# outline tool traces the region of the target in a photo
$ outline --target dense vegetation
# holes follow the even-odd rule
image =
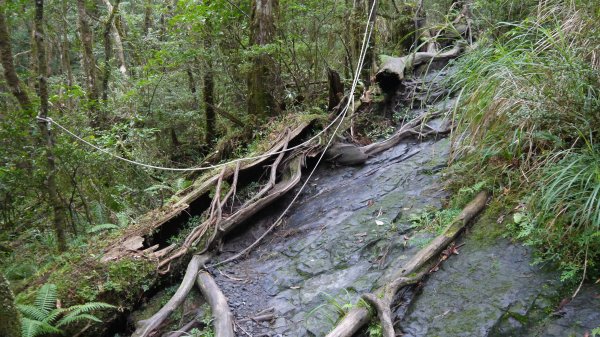
[[[34,298],[38,289],[56,291],[32,280],[47,279],[48,271],[57,271],[50,279],[62,291],[81,281],[75,300],[93,304],[78,311],[62,310],[52,318],[56,326],[74,312],[76,318],[104,305],[93,303],[101,292],[133,287],[147,289],[146,280],[131,281],[128,275],[153,273],[153,265],[124,260],[98,271],[109,279],[100,289],[81,280],[61,279],[73,271],[68,266],[100,252],[100,247],[131,225],[144,213],[165,204],[176,192],[187,187],[203,172],[154,169],[115,158],[177,169],[214,164],[264,150],[272,130],[308,115],[328,116],[328,70],[334,70],[349,84],[356,69],[365,24],[373,1],[268,0],[264,1],[125,0],[0,0],[0,48],[3,73],[0,83],[0,271],[23,298]],[[600,72],[600,10],[593,1],[493,1],[469,0],[472,49],[457,62],[448,83],[460,100],[454,116],[456,127],[450,181],[458,189],[474,185],[492,188],[502,207],[497,210],[499,221],[506,224],[506,234],[536,248],[539,262],[558,263],[565,281],[595,280],[599,277],[600,239]],[[360,78],[362,89],[370,86],[378,54],[402,55],[420,48],[430,40],[415,29],[415,18],[425,10],[429,26],[452,31],[460,0],[376,2],[375,30]],[[57,308],[50,303],[41,304],[46,316],[32,316],[41,322]],[[34,309],[28,308],[23,319],[31,319]]]
[[[525,2],[511,14],[513,22],[500,22],[479,40],[480,47],[460,61],[459,69],[451,80],[460,93],[462,103],[458,115],[459,132],[456,137],[455,169],[460,172],[476,173],[479,180],[487,183],[502,196],[510,235],[538,249],[538,262],[554,262],[560,265],[563,280],[578,281],[586,277],[598,277],[599,267],[596,262],[600,253],[600,155],[597,139],[600,128],[600,94],[598,46],[600,42],[600,31],[595,23],[600,17],[597,6],[587,2],[565,3],[558,1],[537,5],[533,2]],[[507,13],[506,9],[483,6],[484,13]]]

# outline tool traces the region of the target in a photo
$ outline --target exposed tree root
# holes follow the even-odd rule
[[[441,116],[441,113],[434,113],[432,114],[423,114],[406,123],[390,137],[383,141],[364,146],[361,148],[364,153],[370,156],[373,156],[397,145],[403,140],[416,134],[422,137],[434,133],[442,133],[447,130],[435,131],[437,130],[430,130],[422,133],[419,126],[422,125],[427,128],[425,121]]]
[[[463,210],[459,216],[457,216],[441,235],[437,236],[434,240],[404,264],[403,268],[397,271],[392,278],[392,281],[376,290],[374,294],[369,294],[363,295],[364,299],[375,307],[384,330],[384,337],[390,337],[395,336],[391,319],[391,310],[389,309],[394,295],[404,286],[418,282],[427,273],[422,271],[414,275],[413,274],[421,269],[454,240],[469,222],[485,207],[489,194],[484,191],[478,194]],[[338,324],[326,337],[350,337],[370,320],[369,312],[365,307],[355,306]]]
[[[226,298],[220,290],[212,277],[206,272],[201,271],[197,277],[197,283],[204,297],[210,305],[213,318],[214,334],[215,337],[235,337],[233,329],[233,316],[228,306]]]
[[[199,269],[210,259],[210,255],[194,255],[188,265],[186,272],[180,285],[176,292],[171,298],[166,305],[161,308],[158,312],[148,319],[137,322],[137,326],[135,331],[132,335],[132,337],[143,337],[152,336],[168,317],[171,313],[177,309],[185,299],[193,286]]]
[[[125,256],[140,256],[149,255],[143,253],[143,243],[147,237],[151,237],[152,233],[156,232],[164,225],[177,218],[183,213],[189,211],[190,205],[201,197],[209,194],[219,181],[230,181],[234,175],[256,168],[272,159],[273,155],[288,147],[289,142],[304,132],[312,122],[312,120],[302,123],[292,130],[287,130],[276,140],[274,145],[259,158],[247,163],[240,162],[236,165],[225,166],[223,170],[206,178],[200,185],[194,185],[178,194],[181,198],[172,204],[147,214],[137,222],[144,226],[135,226],[116,243],[109,247],[101,260],[105,262],[119,259]],[[175,247],[169,247],[168,251],[160,250],[156,252],[154,258],[158,257],[160,261],[167,259],[173,260],[172,255],[180,257],[185,254]],[[196,239],[201,237],[202,227],[193,232]],[[168,263],[161,263],[159,268],[163,269]],[[130,244],[133,240],[139,244],[134,247]],[[212,226],[204,226],[207,231]]]

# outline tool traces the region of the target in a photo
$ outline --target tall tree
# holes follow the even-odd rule
[[[20,316],[14,302],[14,296],[4,275],[0,274],[0,336],[9,337],[20,337],[21,333]]]
[[[111,30],[113,38],[115,53],[116,58],[118,62],[118,68],[122,75],[127,77],[127,67],[123,45],[121,34],[117,28],[117,24],[119,21],[119,16],[118,9],[114,9],[119,6],[120,0],[116,1],[114,7],[109,0],[102,0],[106,6],[109,14],[115,11],[115,16],[111,22]]]
[[[259,119],[275,115],[279,110],[276,104],[274,93],[276,88],[275,63],[271,56],[265,51],[260,51],[252,60],[252,66],[248,78],[248,114]],[[274,42],[276,33],[276,20],[278,8],[278,0],[252,0],[252,8],[250,30],[250,45],[260,47],[265,46]]]
[[[109,15],[105,23],[104,34],[104,51],[105,55],[104,66],[104,73],[102,81],[102,100],[106,103],[108,96],[108,87],[111,73],[111,69],[110,60],[112,56],[111,32],[113,29],[115,16],[117,13],[120,2],[120,0],[116,0],[115,6],[106,6],[110,9]]]
[[[40,103],[38,126],[46,146],[45,151],[48,172],[45,182],[50,205],[52,206],[54,218],[53,223],[57,239],[58,247],[60,251],[66,251],[66,236],[65,232],[66,216],[66,209],[59,196],[56,180],[56,175],[57,171],[53,149],[54,145],[48,122],[44,120],[48,118],[48,97],[47,74],[48,63],[46,55],[43,14],[44,12],[44,4],[43,0],[36,0],[35,5],[35,31],[38,66],[38,87]]]
[[[210,18],[207,18],[205,26],[206,30],[204,38],[204,46],[208,54],[203,82],[204,82],[203,92],[203,96],[205,104],[206,125],[205,130],[205,143],[209,145],[213,142],[216,134],[216,119],[214,105],[214,67],[212,54],[213,44],[211,35],[213,26]],[[207,0],[205,4],[210,5],[210,1]]]
[[[103,124],[103,120],[99,114],[98,105],[99,92],[98,90],[96,70],[96,62],[93,53],[93,35],[88,20],[86,9],[86,4],[85,0],[77,0],[77,4],[80,40],[82,44],[82,61],[86,79],[88,102],[90,114],[91,126],[94,127],[101,127]]]
[[[22,109],[31,113],[32,109],[31,103],[25,89],[22,87],[14,66],[12,49],[5,16],[5,0],[0,0],[0,56],[4,72],[4,76],[12,94],[14,95]]]

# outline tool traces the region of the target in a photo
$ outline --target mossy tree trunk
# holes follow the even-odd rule
[[[32,109],[31,103],[25,89],[22,87],[14,66],[12,48],[11,49],[10,37],[5,17],[4,0],[0,0],[0,58],[4,72],[4,76],[11,92],[18,102],[22,109],[31,113]]]
[[[77,4],[79,27],[79,33],[82,46],[82,62],[86,80],[86,86],[90,117],[90,126],[95,127],[100,127],[104,124],[98,110],[98,104],[99,92],[97,83],[96,62],[93,53],[93,36],[88,19],[86,9],[86,0],[77,0]]]
[[[61,252],[66,250],[66,235],[65,231],[66,217],[66,209],[59,196],[56,180],[56,174],[57,170],[55,161],[54,150],[54,144],[48,123],[42,119],[47,118],[49,109],[48,100],[47,71],[48,72],[45,42],[43,15],[44,7],[43,0],[36,0],[35,5],[35,39],[37,48],[38,70],[38,87],[40,102],[40,107],[38,125],[43,140],[46,146],[45,151],[47,170],[47,176],[45,181],[46,189],[54,217],[53,222],[55,232],[57,239],[58,248]]]
[[[9,337],[21,337],[20,315],[15,305],[13,294],[5,277],[0,273],[0,336]]]
[[[275,63],[267,51],[261,50],[252,58],[252,67],[248,76],[248,114],[257,120],[261,120],[267,117],[276,115],[279,111],[276,102],[274,92],[276,89]],[[250,28],[250,41],[252,46],[263,47],[274,42],[276,31],[276,20],[278,8],[278,0],[253,0]]]

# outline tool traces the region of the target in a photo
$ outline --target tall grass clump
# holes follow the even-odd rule
[[[469,177],[475,175],[495,186],[506,195],[510,194],[521,200],[520,215],[512,227],[516,235],[538,249],[539,261],[557,261],[562,268],[564,280],[575,280],[587,272],[588,276],[599,270],[592,262],[600,257],[600,147],[592,143],[600,130],[600,29],[596,23],[600,16],[599,10],[583,4],[545,1],[532,8],[529,16],[518,23],[502,23],[490,29],[494,34],[484,34],[479,41],[479,47],[459,61],[458,71],[449,79],[459,92],[460,102],[456,111],[457,129],[453,136],[453,160],[457,162],[456,169],[469,172]],[[505,32],[495,37],[499,30]]]

